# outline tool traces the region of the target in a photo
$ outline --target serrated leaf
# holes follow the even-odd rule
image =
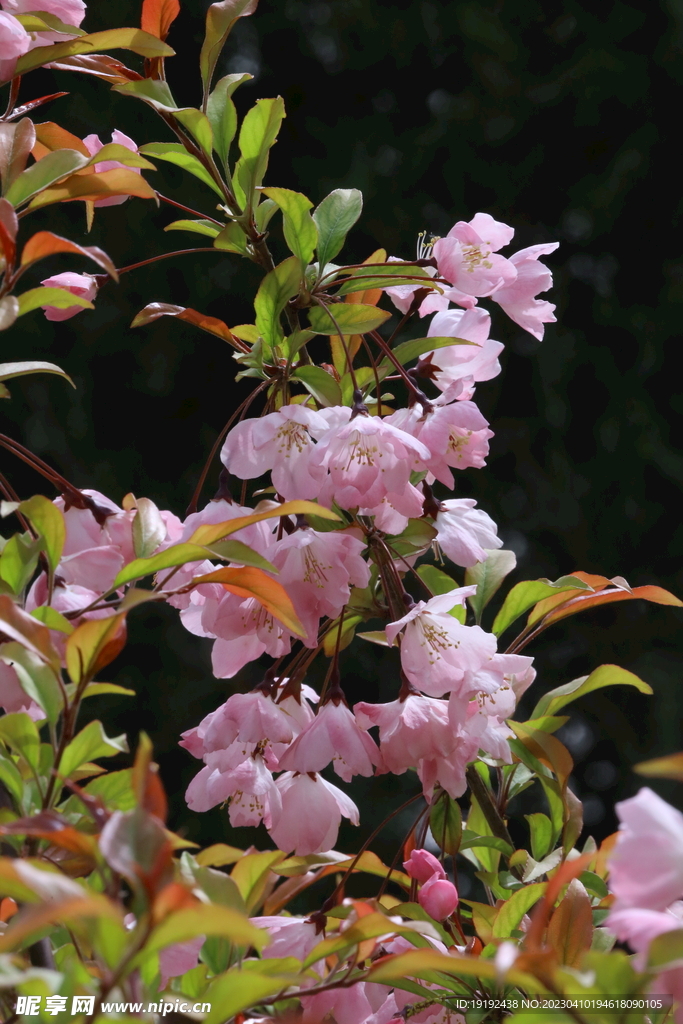
[[[592,591],[592,587],[577,577],[573,576],[563,576],[553,583],[547,580],[524,581],[515,585],[506,597],[504,602],[493,623],[492,632],[497,636],[501,635],[514,621],[546,596],[572,590],[581,590]]]
[[[465,585],[477,584],[477,593],[467,599],[475,614],[476,623],[480,625],[483,612],[485,608],[501,586],[504,579],[516,566],[516,557],[514,552],[502,549],[486,551],[488,556],[486,560],[466,569],[465,578]]]

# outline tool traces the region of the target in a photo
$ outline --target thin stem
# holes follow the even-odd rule
[[[316,304],[323,308],[334,324],[344,350],[348,371],[350,375],[354,392],[359,390],[357,381],[353,367],[352,360],[344,334],[336,319],[330,310],[329,306],[319,299],[315,298]]]
[[[204,214],[161,194],[157,190],[156,195],[158,199],[201,219],[210,221],[223,229],[226,225],[218,220],[208,215]]]
[[[424,405],[427,400],[423,392],[417,386],[398,359],[393,351],[379,333],[375,330],[370,333],[372,337],[380,347],[384,353],[393,364],[417,401]]]
[[[184,250],[179,250],[167,253],[163,253],[145,260],[130,265],[126,267],[116,269],[119,275],[159,261],[164,259],[187,254],[192,254],[200,252],[211,252],[215,254],[220,254],[220,251],[212,247],[198,247]]]

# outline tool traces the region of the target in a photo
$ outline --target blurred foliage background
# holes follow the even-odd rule
[[[676,359],[683,281],[680,247],[680,173],[669,138],[683,74],[683,4],[678,0],[601,5],[574,2],[378,0],[263,0],[256,16],[239,21],[219,64],[218,73],[249,71],[255,78],[236,95],[241,113],[259,96],[284,95],[288,115],[271,160],[269,183],[303,191],[316,203],[334,187],[360,187],[366,212],[347,249],[349,261],[361,260],[379,246],[410,259],[419,230],[445,234],[454,221],[484,210],[516,227],[516,247],[559,238],[563,245],[552,257],[558,318],[541,345],[495,312],[493,335],[506,343],[503,376],[479,387],[476,398],[496,433],[487,470],[458,474],[459,496],[474,496],[500,525],[501,536],[519,557],[513,581],[582,570],[626,577],[632,585],[653,582],[683,594],[680,507],[683,457],[673,444],[682,407]],[[166,318],[136,332],[128,327],[135,313],[150,300],[189,305],[235,324],[249,321],[259,270],[234,255],[199,253],[154,264],[102,289],[95,311],[55,325],[34,312],[3,337],[3,359],[45,358],[56,361],[74,377],[76,392],[54,379],[15,381],[11,402],[3,403],[4,427],[79,484],[99,489],[117,501],[131,489],[182,515],[214,438],[250,385],[233,382],[236,368],[227,345]],[[574,787],[585,801],[587,829],[599,838],[614,829],[613,803],[639,788],[633,762],[682,748],[679,689],[683,659],[680,611],[636,602],[568,620],[536,645],[539,694],[608,661],[643,675],[656,691],[651,699],[619,689],[581,700],[561,733],[576,759]],[[263,833],[230,832],[224,811],[190,816],[181,797],[197,763],[176,746],[178,736],[237,688],[246,688],[259,677],[256,669],[226,682],[211,677],[208,645],[183,631],[171,608],[143,608],[131,617],[130,643],[110,677],[137,690],[135,701],[103,700],[87,709],[132,735],[149,730],[173,801],[175,826],[199,841],[261,842]],[[106,249],[120,266],[203,241],[196,236],[162,233],[175,211],[136,199],[98,213],[89,238],[81,203],[31,215],[31,229],[45,226]],[[39,112],[37,120],[55,119],[79,136],[119,127],[138,142],[170,141],[166,128],[147,108],[81,75],[41,71],[23,81],[22,99],[65,88],[71,94]],[[206,4],[192,0],[173,26],[168,42],[180,52],[166,66],[178,102],[199,103],[197,63]],[[352,699],[392,699],[391,655],[359,642],[343,659]],[[416,791],[416,779],[358,780],[366,835],[382,813]],[[209,214],[216,197],[193,179],[161,161],[152,181],[160,191]],[[92,3],[84,25],[91,31],[139,21],[138,2],[119,0],[114,4]],[[3,470],[26,496],[41,483],[3,455]],[[403,817],[387,831],[379,852],[392,856]],[[65,260],[41,269],[39,277],[67,268]],[[662,784],[661,794],[680,801],[675,787]],[[342,833],[341,845],[357,841],[351,829]],[[217,480],[217,465],[204,495],[209,498]]]

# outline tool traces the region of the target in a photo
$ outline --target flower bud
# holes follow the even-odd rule
[[[446,879],[434,876],[423,885],[418,895],[418,901],[420,905],[434,920],[441,921],[450,916],[455,910],[459,901],[456,886]]]
[[[427,883],[434,875],[442,879],[446,877],[445,872],[439,860],[425,849],[414,849],[403,865],[406,872],[410,877],[421,883]]]

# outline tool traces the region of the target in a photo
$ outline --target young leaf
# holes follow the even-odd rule
[[[6,543],[0,557],[0,576],[10,588],[14,594],[19,595],[27,585],[33,576],[37,568],[39,555],[43,547],[42,539],[33,540],[29,534],[15,534]]]
[[[44,306],[52,306],[59,309],[66,309],[74,306],[82,308],[94,309],[93,303],[83,297],[65,289],[56,287],[37,287],[24,292],[18,296],[19,311],[18,315],[22,316]]]
[[[291,252],[298,257],[304,267],[310,262],[316,247],[318,236],[316,224],[308,211],[313,208],[313,203],[303,194],[283,188],[265,188],[262,192],[275,202],[282,211],[285,240]]]
[[[204,1019],[204,1024],[220,1024],[227,1019],[239,1019],[240,1011],[268,1001],[267,997],[274,995],[293,983],[294,978],[233,968],[213,979],[201,998],[210,1002],[212,1009]],[[268,960],[257,961],[259,965],[268,965]]]
[[[276,141],[285,112],[284,103],[281,97],[258,100],[244,118],[239,136],[239,146],[241,157],[236,166],[234,176],[243,191],[245,200],[249,207],[255,205],[253,194],[256,187],[260,186],[267,168],[270,148]],[[243,0],[226,0],[239,3]]]
[[[640,599],[656,604],[675,607],[683,607],[683,601],[668,591],[658,586],[646,585],[627,590],[621,587],[605,588],[596,593],[568,595],[564,603],[552,598],[548,598],[538,603],[531,612],[527,623],[528,627],[542,620],[544,628],[569,616],[588,609],[610,603]]]
[[[442,290],[421,267],[411,266],[404,267],[400,264],[392,263],[378,267],[358,268],[353,270],[350,277],[336,278],[334,284],[341,283],[335,296],[343,296],[365,290],[382,290],[399,285],[415,285],[440,291]]]
[[[0,649],[0,659],[7,664],[12,664],[23,690],[45,713],[46,718],[53,725],[57,722],[59,715],[64,709],[64,702],[56,674],[43,660],[17,642],[4,643]]]
[[[27,241],[22,252],[21,266],[26,267],[46,257],[60,253],[71,253],[86,256],[107,272],[114,280],[118,281],[118,275],[115,267],[110,258],[100,249],[96,247],[83,247],[67,239],[47,231],[40,231],[35,234]]]
[[[639,774],[651,778],[664,778],[673,779],[677,781],[683,781],[683,752],[672,754],[642,762],[634,766],[633,770]]]
[[[143,0],[141,19],[141,26],[142,30],[164,41],[168,35],[171,25],[180,13],[180,5],[179,0]]]
[[[169,224],[164,227],[163,231],[187,231],[209,237],[214,238],[220,233],[221,228],[212,221],[204,219],[180,219]]]
[[[444,791],[434,798],[429,818],[430,830],[435,841],[445,854],[455,857],[460,847],[463,832],[462,827],[462,816],[459,804]]]
[[[56,203],[79,200],[92,201],[121,195],[152,199],[158,204],[156,192],[142,176],[133,170],[124,167],[86,175],[74,174],[61,183],[45,188],[34,197],[29,208],[32,210]],[[39,167],[47,157],[34,166]],[[19,184],[20,178],[15,184]],[[69,151],[58,151],[62,153]]]
[[[214,243],[214,247],[223,251],[233,252],[245,257],[249,256],[249,251],[247,247],[247,238],[242,227],[235,222],[229,222],[219,233],[216,237]]]
[[[65,42],[34,48],[20,58],[14,71],[14,75],[22,75],[33,69],[65,58],[82,54],[91,54],[99,56],[99,51],[121,48],[130,50],[148,58],[172,56],[174,52],[171,48],[152,35],[139,29],[131,28],[119,28],[83,35]]]
[[[160,159],[180,167],[193,175],[211,188],[219,197],[223,198],[222,191],[201,162],[197,157],[187,152],[184,146],[179,143],[150,143],[140,147],[140,152],[155,158]]]
[[[286,502],[275,508],[230,520],[220,524],[206,524],[197,528],[189,539],[189,543],[209,545],[230,535],[245,527],[264,520],[285,515],[311,515],[334,521],[339,521],[339,516],[330,510],[311,501],[305,500],[295,500]]]
[[[321,276],[327,265],[340,251],[350,230],[360,217],[363,201],[361,192],[356,189],[337,189],[328,195],[319,205],[312,215],[318,230],[318,254],[319,272]]]
[[[213,132],[207,116],[200,110],[188,107],[175,110],[174,116],[191,134],[206,156],[211,157],[213,149]]]
[[[293,255],[281,263],[268,273],[261,283],[254,302],[256,326],[265,343],[270,346],[278,345],[285,337],[280,321],[280,315],[288,300],[298,292],[300,284],[301,264]]]
[[[131,324],[133,328],[145,325],[152,322],[162,316],[172,316],[189,323],[226,342],[239,351],[248,352],[250,348],[233,335],[228,327],[223,321],[199,312],[191,308],[162,303],[151,303],[142,309],[135,317]]]
[[[492,928],[494,938],[508,938],[514,930],[518,927],[524,916],[529,910],[543,895],[547,888],[547,883],[533,883],[515,891],[509,899],[500,907]]]
[[[530,828],[530,833],[532,852],[533,857],[537,861],[541,861],[550,851],[552,846],[553,832],[552,824],[549,818],[544,813],[533,813],[525,816]]]
[[[585,888],[579,880],[575,878],[569,883],[565,896],[553,913],[549,923],[547,935],[549,944],[556,953],[559,963],[571,968],[579,969],[584,955],[591,947],[593,925],[590,899]]]
[[[253,75],[246,73],[228,75],[219,80],[208,99],[206,113],[213,129],[214,147],[222,162],[227,166],[230,147],[237,130],[237,114],[234,103],[231,98],[236,89],[246,81],[253,79]]]
[[[0,741],[6,744],[12,750],[26,761],[33,771],[38,771],[40,763],[40,751],[41,747],[40,738],[36,725],[29,715],[23,712],[6,714],[0,718]]]
[[[573,762],[568,750],[558,739],[544,731],[534,727],[534,721],[523,723],[512,721],[508,722],[516,735],[534,756],[553,770],[563,792],[566,788],[567,782],[573,768]]]
[[[579,590],[592,591],[592,586],[575,576],[563,576],[553,583],[547,580],[524,581],[515,585],[507,595],[504,602],[493,623],[492,632],[497,636],[501,635],[514,621],[537,603],[548,595],[557,594],[573,590]]]
[[[269,940],[268,932],[251,924],[246,916],[230,908],[214,904],[202,904],[180,910],[166,918],[152,933],[141,955],[145,956],[171,945],[187,941],[200,935],[222,935],[236,943],[261,949]]]
[[[616,685],[628,685],[638,689],[641,693],[652,694],[652,688],[646,683],[634,674],[618,666],[607,664],[595,669],[589,676],[576,679],[543,695],[537,704],[532,714],[533,719],[547,715],[555,715],[560,709],[583,695],[605,687]]]
[[[166,525],[156,505],[150,499],[141,498],[136,501],[137,509],[132,526],[132,537],[136,558],[144,558],[150,556],[165,539],[166,535]]]
[[[477,594],[467,599],[475,614],[476,623],[480,624],[484,609],[498,590],[505,578],[516,567],[516,557],[514,552],[505,550],[492,550],[487,552],[488,556],[486,561],[478,563],[466,570],[465,577],[465,585],[477,584]]]
[[[100,721],[92,721],[69,743],[64,752],[59,767],[60,774],[67,777],[76,769],[85,763],[106,756],[113,756],[121,752],[128,752],[128,746],[125,735],[108,738]]]
[[[230,877],[237,887],[249,911],[253,912],[260,904],[270,875],[271,869],[284,859],[285,855],[280,851],[265,851],[245,855],[236,862]]]
[[[344,335],[361,334],[374,330],[387,320],[393,314],[373,306],[343,303],[330,305],[330,313],[323,306],[316,306],[309,310],[309,317],[311,329],[319,334],[338,335],[341,331]]]
[[[293,633],[302,637],[306,635],[305,630],[297,616],[290,598],[283,586],[277,581],[272,579],[259,569],[248,567],[242,568],[224,567],[204,575],[195,577],[193,584],[219,582],[230,592],[246,598],[255,598],[267,611],[281,622]]]
[[[66,664],[72,682],[79,684],[85,679],[89,681],[116,658],[125,645],[126,639],[125,612],[99,619],[83,621],[66,640]]]
[[[63,512],[54,504],[42,495],[36,495],[31,498],[22,502],[18,508],[29,520],[43,539],[45,551],[51,571],[55,571],[61,558],[66,538],[66,526]]]
[[[292,379],[299,380],[320,405],[326,407],[342,405],[342,397],[339,385],[335,379],[320,366],[304,365],[293,372]]]
[[[67,149],[60,149],[49,153],[17,176],[7,192],[5,197],[14,207],[18,207],[54,183],[64,178],[87,165],[90,158],[86,158],[78,151]]]
[[[0,382],[17,377],[43,372],[58,375],[65,379],[75,388],[76,386],[70,376],[54,364],[48,362],[38,361],[27,361],[23,362],[0,363]],[[9,392],[5,389],[6,394],[1,397],[9,397]]]
[[[7,191],[17,177],[24,171],[27,161],[35,142],[35,128],[30,118],[23,118],[15,124],[8,122],[0,124],[0,178],[3,194]]]
[[[17,607],[10,597],[6,595],[0,595],[0,631],[10,638],[19,642],[22,646],[31,651],[57,671],[60,669],[60,659],[51,642],[49,631],[45,626],[37,622],[33,617]]]
[[[214,70],[220,54],[235,23],[238,18],[251,15],[256,9],[258,0],[222,0],[222,2],[214,3],[208,9],[206,19],[206,31],[200,54],[200,71],[204,89],[205,100],[208,95]]]

